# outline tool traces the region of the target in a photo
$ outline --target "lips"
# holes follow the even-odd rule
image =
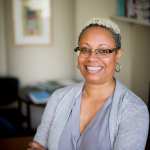
[[[86,70],[90,73],[97,73],[103,69],[103,67],[99,66],[86,66]]]

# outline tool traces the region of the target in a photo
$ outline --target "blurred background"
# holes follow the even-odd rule
[[[147,103],[149,98],[150,70],[150,26],[149,19],[141,18],[141,14],[133,12],[134,7],[133,3],[127,5],[123,2],[125,1],[111,0],[50,0],[50,7],[51,16],[50,21],[50,43],[47,45],[40,45],[36,44],[32,45],[16,45],[14,37],[15,33],[14,27],[13,8],[18,10],[18,5],[14,8],[12,6],[13,0],[0,0],[0,77],[16,77],[19,81],[19,90],[22,88],[39,82],[63,80],[82,80],[82,78],[76,67],[76,57],[73,50],[77,45],[77,39],[82,26],[90,19],[94,17],[109,18],[118,24],[121,30],[122,40],[122,48],[124,52],[123,56],[120,62],[121,66],[121,72],[115,75],[119,79],[138,95]],[[30,110],[30,129],[36,129],[40,121],[44,106],[38,107],[35,105],[30,105]],[[26,110],[26,103],[22,103],[21,112],[25,115],[27,115]],[[131,11],[127,9],[131,7]],[[0,101],[4,101],[1,98]]]

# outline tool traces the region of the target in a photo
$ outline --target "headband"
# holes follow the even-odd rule
[[[119,34],[120,34],[120,30],[117,24],[112,21],[109,19],[102,19],[98,18],[94,18],[92,19],[85,24],[83,28],[83,29],[90,25],[95,24],[99,24],[97,25],[103,26],[112,30],[114,33]]]

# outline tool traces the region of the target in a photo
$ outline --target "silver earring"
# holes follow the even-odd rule
[[[121,68],[121,65],[118,63],[116,63],[115,71],[118,72],[120,72]]]

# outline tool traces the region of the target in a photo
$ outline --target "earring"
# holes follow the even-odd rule
[[[121,68],[121,65],[118,63],[116,63],[115,71],[118,72],[120,72]]]

